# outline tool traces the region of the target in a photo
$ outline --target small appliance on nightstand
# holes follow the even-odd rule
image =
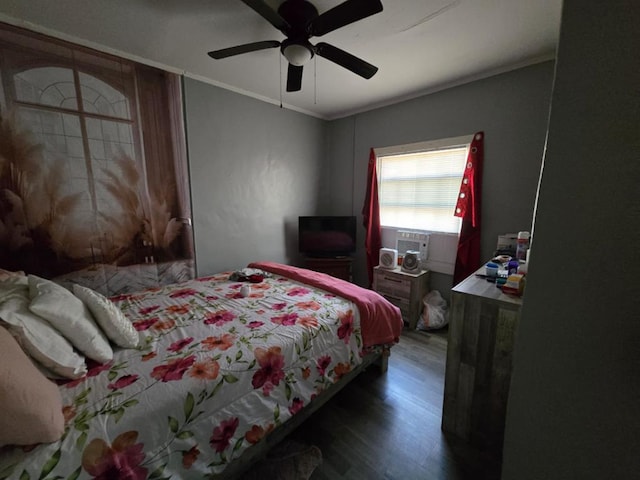
[[[386,269],[376,266],[374,270],[373,289],[392,303],[400,308],[404,322],[408,324],[410,330],[415,330],[422,308],[422,300],[429,290],[429,270],[418,270],[414,272],[404,272],[399,266],[392,270]]]
[[[381,248],[379,254],[379,267],[386,269],[392,269],[396,268],[398,261],[398,252],[396,249],[386,248]]]
[[[408,250],[404,255],[402,263],[401,270],[405,272],[416,273],[420,271],[420,256],[419,258],[420,252],[418,251]]]

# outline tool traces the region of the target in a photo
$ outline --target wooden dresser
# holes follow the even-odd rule
[[[352,281],[352,258],[344,256],[345,257],[325,258],[306,257],[304,265],[307,269],[327,274],[348,281]]]
[[[379,267],[374,267],[373,289],[394,304],[400,308],[404,322],[408,324],[410,330],[415,330],[422,308],[422,300],[428,292],[429,278],[429,271],[425,270],[415,273],[403,272],[399,266],[393,270],[384,269]]]
[[[470,443],[498,454],[502,453],[506,409],[510,384],[514,344],[521,306],[521,298],[504,294],[494,284],[473,274],[452,289],[450,312],[442,424],[443,431],[454,434]],[[483,268],[475,273],[484,273]]]

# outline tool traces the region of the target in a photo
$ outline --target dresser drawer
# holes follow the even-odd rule
[[[380,293],[408,299],[410,297],[411,289],[411,279],[389,273],[377,271],[375,278],[376,283],[374,289]]]
[[[404,299],[396,297],[382,293],[380,293],[383,297],[396,306],[400,309],[403,320],[408,322],[411,317],[411,304],[409,299]]]

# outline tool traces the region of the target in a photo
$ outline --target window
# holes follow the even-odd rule
[[[135,104],[133,69],[129,63],[117,61],[107,61],[101,57],[77,59],[81,56],[71,49],[62,57],[48,56],[40,52],[21,52],[20,56],[10,51],[5,54],[7,66],[11,75],[7,77],[9,89],[14,94],[9,99],[22,126],[29,130],[34,140],[42,146],[42,153],[47,164],[63,158],[67,161],[66,173],[68,181],[61,185],[62,191],[67,194],[88,191],[89,201],[82,205],[86,217],[92,212],[103,209],[110,202],[109,193],[98,183],[106,179],[105,172],[114,170],[113,159],[125,154],[141,167],[140,151],[136,142],[139,137],[138,127],[130,104]]]
[[[125,161],[139,172],[145,171],[136,87],[135,66],[133,62],[11,27],[0,27],[0,76],[3,86],[0,117],[6,127],[11,127],[31,147],[24,150],[26,155],[10,158],[14,171],[27,172],[21,186],[4,178],[3,186],[23,197],[29,197],[30,231],[42,231],[46,227],[51,230],[51,242],[58,258],[90,256],[92,262],[103,261],[115,255],[135,234],[119,235],[110,219],[123,219],[124,202],[113,194],[123,192],[124,188],[114,188],[114,179],[123,177],[120,161]],[[73,233],[75,240],[71,241],[71,222],[82,227],[82,232]],[[12,206],[0,200],[0,217]],[[137,184],[128,186],[138,190],[145,186],[142,174]],[[146,199],[142,193],[138,198],[141,205]],[[48,219],[44,226],[40,224],[43,218]],[[7,173],[0,168],[0,177]],[[47,202],[51,204],[44,213]]]
[[[465,136],[436,141],[393,147],[375,149],[378,162],[378,169],[380,216],[382,226],[407,229],[459,234],[461,219],[453,215],[466,162],[467,150],[473,136]]]

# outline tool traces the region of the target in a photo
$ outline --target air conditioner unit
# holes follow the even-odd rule
[[[386,269],[393,269],[397,266],[398,256],[398,252],[396,249],[386,248],[381,248],[379,254],[379,267]]]
[[[399,255],[404,255],[403,264],[406,258],[406,252],[413,251],[418,253],[418,260],[421,267],[426,268],[426,263],[428,256],[429,234],[420,232],[398,230],[396,236],[396,249]]]

